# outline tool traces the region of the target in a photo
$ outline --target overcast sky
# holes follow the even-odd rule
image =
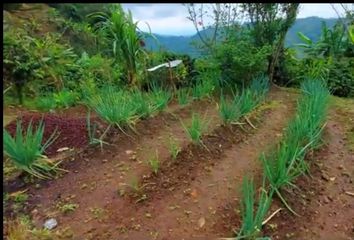
[[[196,31],[191,21],[187,19],[188,13],[185,6],[181,4],[121,4],[125,10],[130,9],[135,21],[141,21],[138,25],[141,30],[145,31],[149,30],[147,26],[144,22],[148,23],[153,33],[168,35],[192,35],[196,33]],[[301,4],[298,18],[303,18],[312,16],[316,16],[326,18],[335,18],[338,16],[330,4]],[[343,11],[339,4],[334,4],[335,7],[342,15]],[[353,9],[353,5],[350,5],[349,9]]]

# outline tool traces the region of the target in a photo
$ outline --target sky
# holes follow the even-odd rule
[[[195,34],[196,31],[191,21],[187,19],[188,14],[186,6],[179,4],[122,4],[124,10],[131,10],[134,20],[139,21],[138,25],[141,30],[148,31],[150,26],[152,33],[167,35],[184,35],[186,36]],[[314,16],[325,18],[338,18],[336,13],[330,4],[300,4],[300,9],[297,18],[304,18]],[[343,14],[343,10],[340,6],[340,4],[333,4],[339,13]],[[348,8],[354,10],[352,4],[345,4],[350,6]]]

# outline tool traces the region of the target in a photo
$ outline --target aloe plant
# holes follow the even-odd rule
[[[55,163],[46,158],[44,154],[45,150],[55,141],[57,136],[55,130],[52,134],[43,145],[42,142],[45,126],[42,120],[39,123],[36,129],[33,131],[32,121],[29,123],[25,134],[23,134],[22,121],[18,119],[16,129],[15,136],[13,137],[4,129],[3,137],[4,145],[4,151],[7,156],[12,160],[16,167],[36,177],[41,178],[50,178],[52,170],[53,172],[61,170],[57,165],[61,162]]]

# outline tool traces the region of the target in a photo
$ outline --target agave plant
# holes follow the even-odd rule
[[[60,162],[54,163],[47,159],[44,153],[48,146],[55,141],[57,136],[55,130],[52,134],[43,145],[42,142],[44,131],[44,127],[43,121],[40,121],[35,131],[34,129],[33,131],[32,120],[29,124],[27,128],[26,134],[23,134],[22,125],[22,121],[17,121],[17,125],[15,135],[13,138],[4,128],[3,140],[4,142],[4,151],[7,156],[12,160],[16,167],[26,172],[39,178],[50,178],[50,171],[57,171],[61,169],[57,167]]]

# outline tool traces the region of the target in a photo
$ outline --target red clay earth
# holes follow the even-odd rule
[[[88,135],[86,117],[67,117],[58,115],[50,114],[28,113],[18,118],[22,123],[22,128],[25,133],[30,122],[35,130],[39,123],[43,119],[44,126],[45,126],[44,130],[43,139],[42,143],[44,144],[55,131],[55,136],[58,136],[54,142],[45,150],[45,154],[49,157],[56,155],[58,149],[66,147],[78,149],[82,148],[88,145],[89,139]],[[8,132],[13,136],[15,135],[17,123],[17,120],[14,120],[5,127]],[[97,119],[91,118],[91,125],[99,120]]]
[[[234,226],[235,218],[231,223],[225,220],[221,226],[217,224],[222,217],[225,202],[234,208],[239,206],[232,200],[240,195],[237,191],[242,175],[250,171],[256,170],[258,154],[268,143],[281,135],[282,129],[290,115],[286,105],[294,105],[293,100],[287,92],[276,91],[269,95],[280,105],[264,111],[262,123],[252,120],[260,129],[249,132],[249,128],[244,125],[248,130],[244,132],[238,128],[233,132],[235,136],[229,139],[231,132],[217,124],[218,114],[215,103],[195,102],[189,107],[174,111],[173,114],[165,113],[140,122],[137,127],[139,135],[132,135],[133,138],[123,135],[112,136],[110,140],[111,146],[104,146],[103,153],[97,148],[92,148],[74,157],[65,168],[72,171],[58,179],[41,183],[41,189],[31,188],[29,192],[33,220],[40,228],[46,218],[53,216],[59,221],[59,231],[69,227],[75,237],[70,239],[112,239],[116,237],[127,239],[136,239],[140,237],[144,239],[154,239],[154,234],[158,234],[157,239],[180,239],[190,236],[228,236],[232,233],[232,229],[226,226]],[[176,176],[164,175],[170,178],[172,183],[169,187],[172,192],[167,189],[159,191],[149,191],[148,199],[138,204],[133,203],[129,197],[119,196],[119,191],[125,183],[130,183],[131,176],[136,176],[138,180],[144,176],[150,176],[151,170],[146,162],[151,152],[158,148],[161,164],[161,175],[167,173],[170,160],[166,138],[171,133],[178,139],[183,148],[181,155],[186,157],[180,165],[186,167],[171,166]],[[214,153],[210,154],[200,150],[189,151],[194,148],[185,134],[180,121],[189,122],[193,110],[202,113],[209,111],[208,115],[212,122],[210,128],[211,135],[203,137],[205,143]],[[73,203],[80,205],[74,212],[67,214],[59,213],[56,204]],[[197,224],[190,224],[198,220],[201,216],[205,216],[206,221],[205,226],[200,229],[196,229]],[[241,158],[235,165],[234,159],[235,154]],[[205,158],[199,158],[197,152],[206,154]],[[188,157],[188,152],[196,154],[193,158]],[[208,189],[198,188],[199,183]],[[218,154],[219,143],[223,144]],[[212,145],[218,146],[214,152]],[[127,154],[128,149],[134,153]],[[214,128],[220,131],[213,133]],[[213,195],[218,192],[219,198]],[[200,208],[201,213],[194,210]],[[209,175],[215,176],[210,180]],[[196,192],[190,188],[197,188]],[[193,202],[199,200],[200,204]],[[184,207],[179,209],[178,205]],[[157,230],[154,225],[159,226]],[[212,209],[207,208],[212,205]]]
[[[195,102],[185,108],[177,109],[172,113],[162,113],[155,117],[139,122],[137,126],[138,135],[128,132],[132,137],[121,134],[112,135],[109,141],[112,145],[104,146],[103,152],[97,147],[87,149],[71,158],[65,164],[65,168],[71,171],[58,179],[39,183],[41,187],[37,190],[33,185],[29,187],[29,211],[37,227],[41,227],[44,221],[50,217],[54,217],[60,222],[57,229],[72,236],[63,239],[203,239],[211,239],[217,237],[232,237],[232,230],[240,228],[240,215],[234,210],[239,208],[241,178],[246,174],[260,175],[261,169],[258,157],[261,152],[266,151],[280,140],[283,128],[291,117],[294,110],[296,95],[285,91],[273,90],[268,97],[276,102],[272,107],[261,112],[258,118],[251,120],[258,129],[252,130],[244,125],[247,130],[245,133],[238,128],[232,128],[229,133],[225,128],[218,125],[218,117],[215,105],[207,102]],[[207,109],[212,123],[209,134],[203,137],[210,152],[201,148],[196,148],[190,143],[181,126],[180,120],[189,122],[192,111],[203,113]],[[129,197],[130,189],[123,185],[129,183],[134,175],[140,183],[152,183],[144,188],[141,195],[146,194],[147,200],[135,203],[136,198]],[[181,156],[177,158],[181,163],[172,163],[166,146],[167,137],[172,133],[182,147]],[[293,216],[287,215],[279,221],[277,232],[272,232],[273,238],[284,239],[290,234]],[[151,170],[145,162],[157,148],[161,164],[161,171],[155,176],[151,174]],[[56,204],[74,203],[80,206],[73,212],[64,214],[59,211]],[[353,216],[346,207],[343,211],[343,216]],[[306,235],[296,239],[329,239],[327,238],[310,238]],[[127,190],[123,196],[118,195],[122,189]],[[333,153],[329,152],[328,157],[334,160]],[[277,220],[278,214],[269,223]],[[344,225],[348,228],[351,221]],[[327,131],[332,131],[330,124]],[[297,227],[295,231],[302,232]],[[300,197],[293,197],[294,201]],[[311,212],[311,208],[305,210]],[[323,219],[329,219],[325,215]]]

